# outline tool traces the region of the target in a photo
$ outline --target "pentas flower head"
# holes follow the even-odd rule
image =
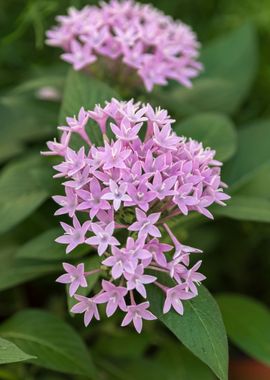
[[[104,65],[104,70],[111,70],[113,75],[120,72],[119,62],[126,66],[126,73],[125,84],[131,78],[133,73],[137,73],[137,77],[143,81],[147,91],[151,91],[154,85],[166,85],[169,80],[175,80],[187,87],[191,87],[191,80],[202,70],[202,65],[198,61],[199,49],[200,45],[195,34],[190,27],[179,21],[174,21],[159,10],[150,5],[146,5],[130,0],[112,0],[108,2],[101,2],[99,7],[93,6],[87,6],[79,10],[70,7],[67,16],[57,16],[58,25],[47,32],[47,44],[60,47],[65,51],[60,57],[65,61],[73,65],[75,70],[85,69],[93,64],[100,57],[104,58],[99,63],[99,67]],[[126,139],[133,139],[139,126],[134,126],[132,133],[128,132],[129,124],[125,121],[113,131]],[[96,118],[102,117],[98,109],[95,109]]]
[[[184,313],[185,301],[198,295],[198,287],[205,278],[199,271],[201,260],[191,264],[190,257],[202,253],[199,249],[185,245],[179,241],[167,223],[175,216],[184,217],[194,211],[212,219],[208,207],[214,203],[223,204],[230,197],[222,190],[227,186],[220,180],[220,171],[221,163],[214,158],[215,152],[208,148],[204,149],[201,143],[178,136],[173,132],[173,121],[166,111],[131,101],[123,102],[113,99],[102,108],[99,104],[92,112],[81,108],[78,117],[67,118],[67,125],[60,128],[63,134],[61,149],[55,148],[57,143],[47,144],[54,155],[58,152],[61,162],[53,168],[57,171],[56,177],[62,178],[66,194],[54,196],[54,201],[60,206],[55,214],[72,218],[72,225],[62,222],[63,234],[55,240],[59,243],[65,244],[67,253],[72,252],[78,245],[85,244],[92,247],[91,254],[100,257],[99,264],[86,272],[87,256],[79,265],[63,264],[66,273],[60,276],[56,281],[69,285],[69,293],[77,302],[70,311],[83,314],[86,327],[93,318],[99,320],[99,304],[106,304],[106,313],[108,318],[118,311],[125,314],[122,323],[122,327],[132,323],[137,331],[141,333],[143,321],[157,318],[150,312],[151,304],[148,299],[148,287],[157,287],[164,295],[163,313],[173,310],[181,315]],[[93,145],[93,137],[88,135],[88,119],[98,124],[104,139],[102,146]],[[78,294],[81,287],[86,288],[94,273],[96,277],[102,277],[100,290],[87,296]],[[84,146],[76,151],[71,146],[73,133],[80,135]],[[144,140],[138,135],[143,131]],[[76,12],[72,17],[78,17]]]

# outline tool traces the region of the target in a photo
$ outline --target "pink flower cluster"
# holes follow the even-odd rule
[[[147,286],[150,284],[161,289],[164,294],[163,312],[167,313],[172,307],[178,314],[183,314],[183,300],[193,298],[198,294],[197,285],[206,277],[198,272],[201,262],[197,262],[194,266],[190,266],[190,255],[202,251],[182,244],[174,235],[167,223],[173,216],[186,215],[193,211],[213,218],[208,208],[213,203],[223,204],[230,197],[223,192],[224,185],[220,178],[220,163],[214,159],[215,152],[209,149],[204,149],[201,143],[176,136],[172,129],[173,121],[165,110],[152,108],[150,104],[144,105],[132,101],[124,102],[113,99],[103,107],[98,105],[91,112],[81,108],[78,117],[66,118],[67,125],[58,127],[62,132],[61,141],[47,142],[49,152],[42,153],[48,155],[58,155],[62,157],[61,163],[53,167],[57,172],[56,177],[64,178],[65,194],[52,197],[60,206],[55,215],[68,215],[72,220],[72,225],[61,222],[64,233],[56,241],[67,246],[66,250],[67,254],[81,244],[86,244],[97,249],[97,253],[100,257],[100,266],[85,272],[84,262],[76,266],[64,263],[66,273],[58,278],[58,282],[70,284],[70,296],[74,296],[78,303],[70,310],[74,313],[84,313],[85,326],[94,318],[99,319],[98,304],[106,304],[106,313],[109,318],[118,308],[125,313],[122,326],[133,322],[136,330],[141,332],[143,319],[151,320],[156,318],[149,310],[150,304],[147,300]],[[102,279],[100,291],[90,297],[77,294],[79,288],[87,287],[87,279],[97,272]],[[96,147],[91,140],[91,131],[93,122],[97,123],[103,135],[104,145]],[[71,138],[74,133],[81,136],[83,145],[77,152],[70,147]],[[168,278],[170,286],[159,279],[160,275]],[[87,126],[90,119],[92,126]],[[109,139],[109,133],[113,138]]]
[[[47,32],[47,44],[54,46],[58,46],[64,49],[65,53],[61,55],[62,59],[72,64],[75,70],[80,70],[92,64],[100,56],[108,58],[110,62],[117,60],[115,68],[119,68],[120,60],[127,66],[136,70],[138,75],[142,79],[147,90],[151,91],[154,85],[166,85],[168,80],[175,80],[187,87],[191,87],[191,79],[197,76],[203,66],[197,61],[199,45],[196,36],[190,27],[179,21],[175,21],[150,5],[136,3],[132,0],[121,1],[117,0],[112,0],[107,3],[101,2],[100,7],[92,6],[87,6],[80,10],[70,8],[67,16],[57,16],[58,26]],[[113,68],[110,63],[106,68]],[[131,73],[127,73],[127,79]]]

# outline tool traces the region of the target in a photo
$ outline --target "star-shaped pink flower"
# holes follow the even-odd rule
[[[81,225],[76,216],[74,216],[73,219],[73,227],[63,222],[60,223],[65,232],[62,236],[58,237],[55,241],[62,244],[67,244],[66,253],[69,253],[79,245],[84,243],[85,241],[85,235],[88,230],[90,225],[90,221],[86,221]]]
[[[91,228],[95,235],[89,238],[85,241],[86,244],[98,246],[98,252],[99,256],[103,255],[106,250],[109,246],[115,246],[120,244],[119,242],[113,235],[115,223],[111,221],[105,228],[101,227],[98,223],[91,223]]]
[[[146,298],[146,293],[145,284],[149,284],[153,282],[157,279],[155,276],[149,275],[144,274],[144,268],[142,264],[141,264],[137,266],[137,268],[131,273],[126,271],[124,274],[126,279],[127,279],[127,289],[130,290],[136,289],[141,296],[145,298]]]
[[[143,322],[143,319],[148,320],[153,320],[158,319],[148,310],[149,306],[149,302],[143,302],[143,303],[136,305],[127,306],[128,311],[122,322],[121,326],[125,326],[133,322],[135,328],[138,333],[141,333],[142,329]]]
[[[163,308],[163,313],[168,313],[172,306],[176,312],[181,315],[183,315],[184,311],[182,300],[187,300],[195,297],[195,294],[192,293],[187,291],[186,290],[184,285],[176,285],[176,286],[172,288],[168,288],[166,292],[166,297]]]
[[[131,231],[138,231],[138,237],[141,238],[141,237],[150,235],[154,237],[161,237],[161,234],[159,230],[154,224],[159,220],[161,213],[153,213],[147,216],[143,211],[137,208],[136,209],[136,215],[137,221],[132,224],[128,229]]]
[[[76,292],[79,287],[87,287],[87,283],[84,272],[84,265],[85,264],[81,263],[76,266],[72,265],[68,263],[63,263],[64,270],[65,268],[66,273],[60,276],[55,281],[64,284],[70,284],[69,291],[69,295],[72,297]]]
[[[125,297],[127,293],[128,292],[126,288],[122,286],[117,286],[110,282],[105,280],[102,280],[102,284],[103,292],[99,294],[95,297],[95,301],[98,305],[99,304],[107,303],[106,312],[107,316],[109,317],[114,314],[118,307],[122,310],[126,312],[126,306]]]
[[[109,182],[109,187],[110,191],[105,193],[102,195],[102,199],[108,200],[112,200],[114,209],[116,211],[120,208],[121,204],[121,202],[130,201],[131,201],[130,195],[126,194],[127,186],[124,182],[118,186],[118,184],[114,181],[110,179]]]
[[[72,307],[70,311],[75,314],[80,314],[84,313],[84,322],[85,326],[88,326],[94,316],[98,321],[100,318],[99,313],[94,298],[88,298],[84,296],[75,294],[74,298],[79,302]]]

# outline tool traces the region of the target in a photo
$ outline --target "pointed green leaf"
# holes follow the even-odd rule
[[[201,285],[199,289],[199,295],[190,301],[184,301],[184,315],[182,316],[173,311],[163,315],[162,309],[164,301],[164,296],[160,290],[156,286],[151,286],[148,292],[148,298],[150,302],[152,311],[176,336],[191,352],[209,366],[220,380],[228,380],[228,349],[226,333],[219,309],[214,299],[208,291]]]
[[[89,353],[86,347],[80,337],[74,329],[65,322],[50,313],[38,310],[30,309],[19,312],[0,326],[0,335],[14,342],[19,347],[30,355],[34,355],[38,358],[32,363],[57,371],[67,373],[83,375],[94,379],[95,370]]]
[[[235,190],[253,178],[262,169],[270,164],[269,144],[270,138],[270,120],[263,120],[259,121],[256,121],[246,127],[241,129],[238,134],[238,147],[237,152],[233,158],[229,162],[224,165],[222,179],[230,186],[230,190],[236,191]]]
[[[270,366],[270,331],[269,327],[270,323],[270,312],[268,308],[256,300],[242,295],[230,294],[223,294],[216,297],[216,298],[221,310],[228,335],[235,345],[236,345],[250,356]]]
[[[52,174],[49,167],[47,168],[38,153],[36,156],[32,156],[17,160],[5,167],[0,176],[0,234],[7,231],[26,218],[35,210],[49,197],[51,189],[50,186],[50,181],[47,181],[47,186],[43,186],[46,178],[50,178]]]
[[[67,256],[65,252],[66,246],[62,245],[55,242],[56,238],[63,234],[63,230],[59,227],[55,227],[57,228],[50,229],[37,236],[26,243],[20,247],[16,254],[16,257],[22,259],[32,259],[48,261],[69,259],[78,257],[78,256],[91,250],[87,245],[81,245],[77,247],[72,254]]]
[[[229,217],[238,220],[245,220],[259,222],[270,222],[270,199],[259,198],[259,197],[246,196],[235,194],[231,198],[226,207],[215,207],[213,210],[214,214]]]
[[[195,116],[192,116],[179,123],[174,126],[174,129],[178,135],[192,138],[203,143],[204,147],[209,147],[217,152],[216,158],[222,161],[224,161],[228,159],[235,153],[237,136],[233,123],[227,116],[216,113],[202,113]]]
[[[29,355],[24,352],[13,343],[5,339],[1,338],[0,339],[0,364],[4,364],[13,363],[29,360],[31,359],[35,359],[35,356],[33,356]]]
[[[211,111],[216,112],[222,112],[230,114],[234,113],[246,97],[255,78],[258,64],[258,51],[256,33],[254,27],[250,24],[246,24],[224,36],[218,38],[202,47],[201,60],[204,65],[204,71],[194,83],[192,89],[188,89],[178,86],[170,91],[163,91],[159,90],[154,93],[164,106],[168,107],[178,115],[188,116],[195,113]]]
[[[217,77],[227,79],[233,82],[238,90],[237,95],[238,103],[240,103],[249,91],[250,87],[255,79],[258,63],[258,46],[255,28],[252,24],[246,23],[225,35],[217,38],[208,44],[205,44],[202,49],[201,59],[205,69],[201,76],[201,78]]]
[[[56,262],[45,262],[41,260],[26,259],[22,259],[16,258],[16,254],[17,246],[6,246],[6,247],[2,245],[0,255],[1,260],[0,273],[0,291],[8,289],[15,286],[37,278],[41,277],[50,273],[59,272],[61,268],[60,264]]]

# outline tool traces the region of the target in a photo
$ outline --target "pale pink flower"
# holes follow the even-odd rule
[[[154,315],[148,311],[149,302],[135,304],[141,299],[147,300],[149,286],[157,286],[165,292],[164,314],[173,308],[182,316],[186,300],[198,296],[198,286],[206,277],[198,272],[201,260],[190,267],[190,257],[193,253],[200,254],[201,250],[181,243],[169,226],[169,219],[178,215],[184,217],[191,212],[196,212],[212,218],[209,208],[213,203],[224,205],[224,201],[230,197],[223,192],[226,186],[221,180],[221,163],[215,160],[215,152],[209,149],[204,149],[201,143],[176,136],[171,129],[172,120],[165,109],[154,109],[149,105],[142,105],[131,100],[127,102],[113,99],[102,108],[99,104],[93,112],[81,108],[78,117],[67,118],[68,126],[59,128],[63,133],[60,146],[51,146],[53,153],[58,152],[61,162],[53,168],[58,172],[55,177],[64,177],[65,194],[52,197],[60,206],[56,214],[65,214],[73,219],[73,226],[61,222],[65,234],[56,239],[57,242],[68,245],[65,252],[69,253],[79,245],[84,243],[93,246],[97,253],[89,249],[91,256],[95,255],[103,256],[96,268],[84,273],[84,268],[89,256],[84,256],[80,265],[63,264],[67,273],[60,276],[57,281],[70,285],[69,293],[79,302],[71,309],[76,313],[84,313],[85,326],[89,324],[93,317],[99,320],[98,305],[105,304],[108,318],[117,311],[127,313],[121,325],[133,323],[137,331],[141,332],[143,319],[155,319]],[[98,123],[102,131],[104,144],[95,147],[87,136],[85,126],[88,121]],[[87,286],[87,276],[97,275],[107,279],[102,281],[102,288],[98,290],[98,282],[92,290],[89,298],[75,294],[78,288]],[[76,132],[82,139],[82,147],[77,151],[70,147],[70,138]],[[108,17],[118,17],[118,1],[115,0],[115,14],[110,7]],[[78,13],[72,11],[70,16],[62,22],[69,24],[71,18],[77,21]],[[112,124],[110,140],[106,134],[106,125],[109,119]],[[145,40],[156,35],[147,29]],[[164,279],[164,283],[171,283],[170,288],[159,282]],[[139,128],[142,132],[143,139],[138,135]],[[172,245],[164,243],[170,238]],[[103,20],[96,20],[97,24]]]
[[[144,274],[144,268],[142,264],[141,264],[137,266],[137,268],[133,271],[135,272],[131,272],[125,271],[124,275],[127,280],[127,289],[130,290],[136,289],[141,296],[145,298],[146,298],[146,290],[144,284],[148,284],[153,283],[157,279],[155,276],[149,275]]]
[[[67,273],[62,275],[58,277],[56,281],[63,284],[70,284],[69,289],[69,295],[72,297],[76,292],[79,287],[87,287],[87,282],[84,273],[84,265],[85,264],[81,263],[76,266],[74,266],[68,263],[63,263],[64,268]]]
[[[122,142],[119,140],[117,141],[111,145],[109,144],[105,141],[105,148],[101,155],[104,163],[103,168],[104,170],[108,170],[113,168],[117,168],[121,169],[126,168],[126,166],[125,161],[131,152],[131,150],[129,149],[122,149]]]
[[[129,201],[131,201],[130,195],[126,194],[127,184],[123,183],[118,186],[115,181],[111,180],[110,179],[109,184],[110,191],[102,195],[102,199],[108,200],[112,200],[114,209],[116,212],[120,207],[122,202]]]
[[[70,311],[75,314],[80,314],[84,313],[84,322],[85,326],[88,326],[94,316],[98,321],[100,318],[99,313],[94,299],[92,298],[88,298],[84,296],[75,294],[74,298],[79,302],[72,307]]]
[[[73,219],[73,227],[63,222],[60,223],[65,232],[62,236],[58,237],[55,241],[62,244],[67,244],[66,253],[69,253],[79,245],[84,243],[85,241],[85,235],[89,228],[90,224],[89,220],[85,222],[81,225],[76,216],[74,216]]]
[[[73,217],[78,206],[78,198],[77,193],[71,188],[67,187],[65,188],[66,196],[53,196],[52,199],[62,207],[56,211],[54,215],[60,215],[67,214],[71,217]]]
[[[168,313],[172,306],[176,312],[181,315],[183,315],[184,311],[182,300],[187,300],[195,297],[195,294],[192,293],[185,290],[185,286],[181,285],[178,285],[172,288],[168,288],[166,291],[166,298],[163,309],[163,313]]]
[[[155,225],[155,223],[159,220],[160,214],[161,213],[153,213],[147,216],[143,211],[137,208],[136,209],[136,215],[137,221],[132,224],[129,228],[130,231],[138,231],[138,237],[140,238],[144,236],[150,235],[154,237],[161,237],[161,234],[159,230]]]
[[[115,225],[114,222],[110,222],[105,228],[103,228],[97,223],[91,223],[91,229],[95,235],[87,239],[85,242],[87,244],[98,246],[98,252],[99,256],[103,255],[106,250],[109,246],[115,246],[120,244],[118,240],[113,236],[114,228]]]
[[[108,202],[102,198],[106,191],[105,189],[102,190],[99,182],[95,177],[90,180],[89,186],[89,190],[82,189],[78,190],[78,194],[82,201],[77,208],[77,210],[90,210],[89,214],[91,219],[93,219],[97,214],[100,210],[109,210],[110,206]]]
[[[116,247],[112,247],[112,255],[105,259],[102,263],[103,264],[109,267],[112,267],[112,275],[113,279],[117,279],[122,276],[125,271],[130,271],[132,272],[136,267],[138,262],[137,258],[131,255],[127,252],[123,250],[121,250]]]
[[[66,154],[67,148],[70,140],[71,134],[71,133],[64,132],[61,137],[60,142],[57,142],[55,138],[53,141],[51,141],[47,142],[47,146],[49,150],[50,151],[45,152],[41,152],[42,155],[47,156],[54,156],[52,155],[65,156]]]
[[[76,41],[77,40],[72,40],[70,44],[70,51],[69,53],[65,53],[61,55],[61,58],[65,61],[72,64],[75,70],[80,70],[96,61],[96,56],[92,54],[92,49],[90,45],[91,44],[85,44],[83,45]]]
[[[118,59],[117,65],[122,73],[127,72],[125,78],[127,84],[130,77],[136,72],[143,82],[147,91],[151,91],[154,85],[166,85],[170,79],[176,80],[184,86],[190,87],[192,79],[197,76],[202,69],[202,65],[198,61],[199,49],[200,45],[193,31],[188,26],[181,22],[173,20],[152,6],[131,1],[110,0],[109,2],[101,2],[100,7],[92,6],[87,6],[79,10],[69,11],[67,16],[57,16],[58,26],[47,32],[47,44],[54,46],[60,46],[66,52],[61,55],[62,59],[72,64],[75,70],[83,69],[93,63],[98,57],[102,57],[104,65],[104,70],[109,70],[113,66],[111,61]]]
[[[103,292],[99,294],[95,297],[95,303],[100,304],[107,303],[106,312],[107,316],[109,317],[114,314],[118,307],[119,308],[123,311],[126,311],[126,308],[125,297],[128,291],[126,288],[127,287],[117,286],[112,283],[108,281],[102,280],[102,284]]]
[[[126,315],[122,322],[121,326],[125,326],[133,322],[135,328],[138,333],[141,333],[142,329],[143,322],[142,321],[143,319],[148,320],[153,320],[158,319],[148,310],[149,306],[149,302],[144,302],[142,303],[137,305],[133,305],[127,306],[127,310],[128,310]]]

